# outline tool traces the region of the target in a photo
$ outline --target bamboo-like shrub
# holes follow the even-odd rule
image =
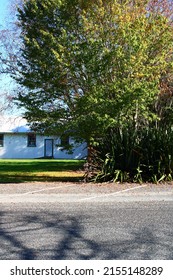
[[[173,129],[151,127],[147,128],[144,127],[135,131],[130,127],[122,129],[113,129],[107,133],[107,134],[92,151],[92,160],[90,163],[90,170],[94,170],[90,179],[94,180],[96,182],[112,181],[129,182],[160,182],[164,180],[171,180],[173,175]]]

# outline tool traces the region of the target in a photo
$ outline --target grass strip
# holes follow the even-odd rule
[[[37,181],[78,181],[82,180],[84,174],[83,167],[84,161],[74,160],[0,160],[0,183],[13,183]]]

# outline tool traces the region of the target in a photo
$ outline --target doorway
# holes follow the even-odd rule
[[[44,157],[47,158],[53,158],[53,139],[45,139],[44,142]]]

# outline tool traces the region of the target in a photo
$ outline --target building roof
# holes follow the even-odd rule
[[[27,120],[21,117],[9,116],[0,116],[0,133],[26,133],[31,131],[31,130],[28,124],[27,125]]]

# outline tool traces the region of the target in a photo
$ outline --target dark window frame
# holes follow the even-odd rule
[[[27,147],[36,147],[36,134],[32,133],[29,133],[27,136]]]
[[[62,136],[61,134],[60,141],[60,145],[61,147],[65,147],[69,145],[70,143],[70,139],[69,135],[63,134]]]
[[[0,134],[0,147],[4,147],[4,134]]]

